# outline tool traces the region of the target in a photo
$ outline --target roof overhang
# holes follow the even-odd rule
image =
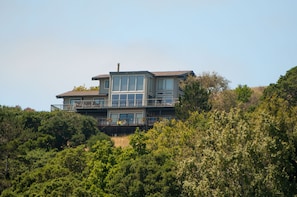
[[[103,96],[107,96],[105,95],[100,95],[98,90],[94,91],[88,90],[90,91],[70,91],[57,95],[56,98],[74,97],[79,97],[94,96],[99,96],[97,97]]]

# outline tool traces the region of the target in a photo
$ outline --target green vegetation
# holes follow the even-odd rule
[[[130,137],[130,145],[125,148],[115,147],[113,143],[109,137],[98,131],[95,119],[73,113],[53,112],[37,112],[1,106],[0,111],[0,190],[1,196],[104,196],[108,197],[129,196],[180,196],[184,197],[197,196],[293,196],[297,195],[297,129],[297,107],[294,95],[297,91],[296,82],[297,78],[296,67],[288,71],[285,76],[281,76],[277,83],[269,85],[260,99],[263,88],[253,89],[246,86],[238,86],[234,91],[227,88],[219,88],[215,91],[211,91],[198,79],[192,79],[185,84],[186,95],[180,99],[180,120],[164,120],[155,124],[153,128],[146,132],[138,130]],[[189,104],[194,97],[200,101],[195,101],[196,108],[190,108]],[[196,93],[202,93],[204,96],[197,96]]]
[[[92,86],[88,88],[84,85],[80,85],[82,86],[74,86],[73,91],[99,91],[99,86]]]

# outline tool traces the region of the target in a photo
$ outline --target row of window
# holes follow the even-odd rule
[[[144,89],[144,76],[113,76],[112,92],[113,91],[139,91]]]
[[[113,94],[112,97],[112,106],[115,107],[120,107],[131,106],[129,107],[136,106],[142,106],[143,104],[143,94]]]
[[[111,122],[114,124],[122,125],[137,124],[142,124],[143,122],[143,113],[111,113],[110,116]]]
[[[112,77],[113,83],[112,91],[137,91],[144,90],[144,76],[136,76],[132,75],[134,76],[114,76]],[[174,88],[174,81],[171,77],[171,79],[158,79],[157,86],[157,90],[173,90]],[[109,84],[105,84],[105,88],[110,86],[109,85]]]

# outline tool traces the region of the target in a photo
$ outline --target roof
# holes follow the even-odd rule
[[[99,75],[92,77],[92,81],[93,80],[105,79],[109,78],[110,75],[108,74],[103,74]]]
[[[156,72],[152,72],[156,77],[160,77],[163,76],[161,77],[170,76],[174,76],[189,75],[194,75],[194,72],[190,70],[186,71],[166,71]]]
[[[99,91],[98,90],[90,91],[92,90],[84,91],[77,91],[71,90],[73,91],[70,91],[60,94],[56,96],[57,98],[70,97],[85,96],[100,96],[99,93]]]
[[[150,72],[157,77],[175,76],[194,75],[194,72],[190,70],[185,70],[187,71],[166,71],[154,72]],[[99,75],[92,77],[92,80],[96,80],[109,78],[110,75],[108,74],[101,74],[103,75]],[[120,73],[128,74],[131,73],[141,73],[145,72],[146,73],[150,73],[147,71],[128,71],[124,72],[118,72]],[[111,74],[113,74],[118,73],[116,72],[111,72]]]

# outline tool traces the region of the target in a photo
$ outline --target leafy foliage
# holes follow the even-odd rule
[[[225,89],[216,94],[220,100],[216,103],[212,102],[213,107],[218,107],[209,111],[209,90],[202,87],[201,82],[194,78],[190,81],[185,81],[185,100],[181,99],[180,109],[182,120],[164,120],[157,123],[148,132],[143,132],[138,129],[130,138],[130,146],[123,148],[116,148],[109,137],[98,131],[96,122],[93,118],[72,113],[52,112],[36,112],[32,110],[22,110],[18,107],[13,108],[0,106],[0,196],[107,196],[111,197],[120,196],[180,196],[184,197],[197,196],[297,196],[297,107],[294,103],[293,94],[287,90],[296,92],[293,85],[295,69],[289,71],[285,77],[281,77],[278,83],[268,88],[261,103],[256,98],[253,102],[253,95],[248,87],[242,86],[236,91]],[[255,105],[253,110],[243,107],[237,101],[246,102],[246,106]],[[221,93],[227,97],[220,97]],[[223,103],[229,105],[224,108]],[[202,93],[197,98],[197,93]]]
[[[98,90],[99,92],[99,86],[92,86],[88,88],[84,85],[79,85],[81,86],[74,86],[73,91],[91,91]]]
[[[297,66],[287,71],[286,75],[280,77],[276,84],[271,84],[265,89],[263,97],[267,99],[272,98],[270,97],[276,96],[284,99],[288,101],[291,106],[297,106],[297,91],[296,93],[297,85]]]
[[[215,72],[210,73],[206,72],[205,72],[195,78],[200,82],[200,83],[202,87],[208,90],[211,94],[215,94],[223,91],[228,89],[228,86],[229,80],[226,79],[217,73]]]
[[[212,108],[211,107],[209,103],[209,97],[210,93],[206,89],[202,87],[201,82],[200,82],[194,77],[189,76],[186,81],[185,81],[181,84],[181,88],[183,92],[183,95],[179,98],[179,102],[176,104],[175,109],[177,117],[184,120],[188,118],[189,117],[191,112],[197,111],[200,112],[204,111],[208,111]]]
[[[237,100],[240,102],[247,103],[250,99],[253,92],[251,88],[250,88],[246,85],[238,85],[238,86],[235,90],[235,92],[237,96]]]

